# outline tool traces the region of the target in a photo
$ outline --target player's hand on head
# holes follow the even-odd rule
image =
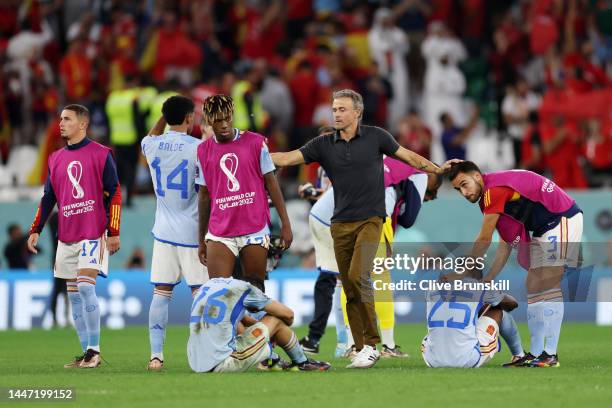
[[[32,233],[29,237],[27,243],[28,250],[33,253],[37,255],[38,251],[36,247],[38,242],[39,237],[39,233]]]
[[[199,243],[198,254],[200,262],[204,265],[207,266],[207,251],[206,242],[204,241]]]
[[[281,239],[281,243],[284,250],[286,250],[290,248],[293,238],[292,230],[291,229],[290,225],[283,225],[281,229],[281,233],[280,235]]]
[[[111,255],[119,251],[120,247],[120,240],[119,236],[111,236],[113,237],[108,237],[107,242],[108,249]]]

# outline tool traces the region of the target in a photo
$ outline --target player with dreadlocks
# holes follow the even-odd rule
[[[192,310],[200,310],[199,315],[192,316],[188,352],[191,367],[197,371],[242,371],[265,360],[267,369],[282,368],[280,358],[268,345],[272,337],[292,360],[291,368],[302,371],[326,371],[330,364],[307,359],[294,332],[290,330],[279,341],[274,324],[270,325],[270,319],[275,320],[275,311],[262,307],[269,303],[263,294],[270,237],[270,214],[266,190],[281,219],[281,247],[286,250],[292,242],[292,232],[283,197],[274,173],[275,169],[263,135],[232,127],[234,104],[231,96],[213,95],[203,101],[203,118],[212,129],[214,135],[198,146],[197,159],[199,174],[196,181],[200,185],[198,206],[199,218],[199,258],[207,266],[212,286],[202,286],[196,294]],[[239,256],[247,284],[231,279],[237,256]],[[250,311],[264,310],[270,315],[257,322],[253,318],[243,319],[245,308]],[[250,301],[254,296],[264,300],[259,307]],[[200,331],[201,319],[213,329]],[[231,289],[241,285],[242,290]]]
[[[292,240],[292,232],[283,197],[274,173],[275,167],[271,159],[264,136],[245,130],[240,130],[232,127],[234,104],[231,97],[223,95],[212,95],[203,101],[203,118],[212,129],[214,135],[198,147],[197,156],[199,171],[197,183],[201,185],[199,192],[199,256],[202,263],[208,266],[210,277],[231,277],[234,269],[235,259],[239,255],[244,271],[245,279],[263,291],[269,243],[269,230],[270,214],[266,190],[278,212],[282,225],[281,233],[282,247],[287,250]]]

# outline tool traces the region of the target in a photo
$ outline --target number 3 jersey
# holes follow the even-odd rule
[[[226,359],[235,349],[235,342],[237,325],[242,319],[247,308],[251,311],[259,311],[265,308],[272,300],[259,290],[247,282],[230,278],[213,278],[200,287],[194,296],[190,314],[190,335],[187,348],[190,367],[197,372],[204,372],[212,370],[215,366]]]
[[[198,219],[197,188],[195,181],[197,174],[196,158],[198,146],[202,141],[184,133],[169,131],[160,136],[146,136],[141,143],[143,153],[148,163],[157,200],[155,221],[152,233],[156,240],[174,245],[192,247],[198,247]]]
[[[427,317],[428,333],[424,342],[425,349],[424,354],[425,360],[430,364],[437,367],[461,366],[470,367],[477,361],[480,355],[480,349],[476,326],[478,318],[478,313],[483,304],[497,305],[503,300],[504,294],[498,291],[449,291],[441,290],[426,292],[427,308]],[[472,279],[464,279],[464,282],[469,281],[477,282]]]

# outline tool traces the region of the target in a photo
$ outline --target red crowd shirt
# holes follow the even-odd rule
[[[588,185],[582,170],[578,162],[578,158],[581,154],[582,150],[577,140],[577,131],[568,126],[569,135],[551,152],[546,155],[546,162],[552,173],[554,182],[561,188],[587,188]],[[550,125],[543,125],[541,128],[541,138],[543,144],[555,137],[555,128]]]
[[[68,53],[62,60],[60,64],[60,73],[66,84],[66,92],[68,99],[73,101],[87,98],[90,94],[92,81],[91,75],[92,69],[91,61],[86,56],[74,53]]]

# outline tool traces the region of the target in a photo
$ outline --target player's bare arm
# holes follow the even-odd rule
[[[402,161],[416,169],[429,173],[442,174],[449,170],[452,164],[460,162],[462,160],[456,159],[452,159],[447,161],[440,167],[436,165],[427,159],[412,151],[400,146],[394,155],[397,159]]]
[[[271,157],[275,165],[279,167],[284,167],[297,165],[304,164],[305,162],[302,152],[299,150],[295,150],[288,152],[283,152],[271,153]]]
[[[509,312],[517,308],[518,307],[518,303],[516,299],[512,296],[508,294],[505,294],[503,300],[496,306],[499,308],[507,312]]]
[[[163,134],[167,123],[165,119],[162,115],[153,126],[150,130],[148,134],[150,136],[158,136]]]
[[[474,243],[470,256],[476,258],[483,257],[490,245],[492,241],[493,234],[495,230],[497,222],[500,216],[499,214],[485,214],[481,228],[481,230]]]
[[[276,301],[273,301],[267,305],[263,310],[270,315],[276,317],[282,321],[288,326],[292,326],[294,318],[294,314],[292,310],[286,306],[281,303]]]
[[[203,265],[206,265],[206,246],[205,237],[208,231],[208,225],[210,217],[210,195],[206,186],[200,186],[198,196],[198,202],[199,238],[199,246],[198,253],[200,261]]]
[[[274,172],[268,172],[264,177],[265,187],[269,194],[273,204],[277,210],[281,221],[281,240],[284,249],[288,249],[291,245],[292,241],[292,233],[290,221],[286,209],[284,200]]]
[[[489,271],[483,280],[486,281],[490,281],[494,279],[498,275],[505,265],[511,253],[512,248],[509,244],[502,240],[500,240],[499,244],[496,250],[495,258],[491,267]]]
[[[246,327],[252,326],[253,324],[257,323],[258,320],[257,320],[250,316],[245,315],[241,321],[240,324],[241,324]]]

